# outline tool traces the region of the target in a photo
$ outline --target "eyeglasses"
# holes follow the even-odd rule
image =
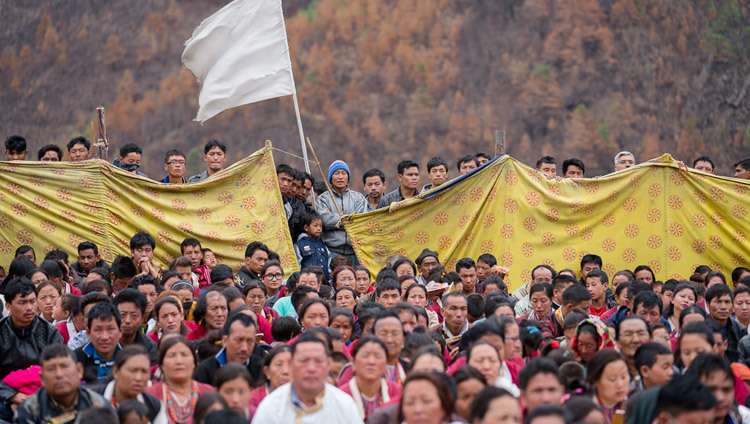
[[[186,163],[185,161],[173,160],[168,162],[167,161],[167,165],[183,165],[183,167]]]
[[[270,280],[281,279],[282,279],[283,275],[284,274],[279,273],[275,273],[271,274],[272,273],[268,273],[263,276],[269,278]]]
[[[513,337],[505,336],[504,338],[505,340],[509,340],[515,342],[519,341],[520,340],[520,336]]]

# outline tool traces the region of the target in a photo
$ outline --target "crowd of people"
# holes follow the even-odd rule
[[[78,245],[76,258],[57,248],[40,259],[32,246],[18,246],[0,284],[4,316],[0,321],[0,422],[201,424],[206,423],[404,423],[409,424],[478,423],[750,423],[750,335],[750,269],[738,267],[729,276],[701,265],[687,281],[660,280],[646,264],[607,276],[600,255],[584,255],[577,270],[535,266],[528,282],[511,291],[502,279],[509,273],[492,254],[460,259],[452,270],[444,267],[438,252],[425,248],[415,259],[394,254],[382,269],[367,269],[358,262],[345,231],[337,225],[341,215],[382,208],[446,183],[450,169],[445,159],[433,158],[427,164],[430,183],[419,189],[419,164],[405,160],[398,165],[398,187],[387,191],[384,172],[375,168],[363,173],[364,194],[349,188],[350,167],[343,161],[332,162],[323,188],[308,174],[282,164],[275,169],[301,272],[284,271],[278,254],[257,240],[246,247],[244,265],[236,272],[219,262],[223,254],[204,247],[201,240],[189,237],[180,243],[181,255],[166,267],[154,260],[155,238],[141,231],[130,238],[130,253],[106,263],[91,240]],[[226,146],[213,139],[204,146],[205,172],[185,179],[186,155],[171,149],[165,156],[165,183],[188,183],[208,178],[225,168]],[[146,177],[139,169],[142,152],[138,145],[126,144],[114,165]],[[79,136],[66,145],[70,161],[90,158],[91,143]],[[24,138],[12,135],[5,143],[8,160],[24,160],[28,154]],[[492,159],[487,154],[461,157],[455,165],[461,175]],[[582,161],[573,158],[563,161],[562,178],[582,178],[586,171]],[[39,161],[62,161],[63,152],[53,144],[38,151]],[[535,167],[549,178],[558,178],[554,158],[544,156]],[[633,154],[621,151],[615,158],[615,171],[635,165]],[[750,179],[750,158],[736,163],[736,177]],[[714,172],[712,160],[701,156],[692,166],[704,172]]]

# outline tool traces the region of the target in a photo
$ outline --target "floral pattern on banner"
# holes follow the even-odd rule
[[[146,230],[157,242],[154,258],[165,266],[180,254],[180,242],[189,236],[201,240],[203,247],[212,249],[220,262],[238,270],[244,262],[244,249],[250,241],[260,240],[277,252],[287,273],[299,270],[283,209],[270,144],[203,182],[181,185],[167,185],[131,174],[100,160],[91,160],[80,163],[62,162],[0,162],[0,264],[9,265],[16,247],[29,243],[36,251],[38,257],[54,248],[64,249],[75,262],[78,243],[89,240],[97,244],[103,259],[110,263],[117,254],[130,256],[129,240],[136,231]]]
[[[748,182],[732,178],[709,175],[679,167],[671,156],[665,155],[629,169],[594,179],[548,180],[537,171],[507,156],[498,157],[468,176],[454,180],[419,197],[396,204],[388,208],[345,218],[344,223],[360,261],[374,273],[383,267],[388,256],[401,252],[414,260],[424,248],[438,251],[441,263],[451,272],[458,258],[469,257],[475,259],[483,253],[490,253],[498,259],[498,263],[511,269],[505,282],[514,289],[529,280],[532,268],[539,264],[549,264],[557,270],[568,268],[579,271],[581,258],[588,253],[603,257],[605,271],[610,275],[621,269],[632,269],[641,264],[650,265],[659,280],[688,278],[698,264],[706,264],[726,275],[736,266],[749,266],[750,250],[745,242],[750,230],[746,209]],[[397,238],[390,231],[398,227]]]

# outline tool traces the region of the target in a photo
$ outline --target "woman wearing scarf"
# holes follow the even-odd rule
[[[588,318],[579,323],[576,332],[571,348],[584,366],[586,366],[595,354],[599,351],[606,348],[614,348],[614,338],[611,331],[607,325],[597,318]]]

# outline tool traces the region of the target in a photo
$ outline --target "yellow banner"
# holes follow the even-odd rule
[[[0,264],[9,265],[16,247],[25,244],[34,246],[39,263],[43,254],[54,248],[60,248],[71,254],[71,263],[77,259],[77,245],[86,240],[94,242],[99,248],[103,259],[109,263],[118,254],[130,256],[129,240],[138,231],[147,231],[156,239],[155,259],[166,266],[180,254],[180,242],[187,237],[198,238],[204,248],[211,248],[219,261],[237,270],[243,264],[245,248],[251,241],[260,240],[280,255],[285,272],[298,269],[279,190],[270,144],[205,181],[183,185],[167,185],[134,175],[101,160],[91,160],[77,163],[65,162],[0,162]]]
[[[579,272],[581,258],[588,253],[601,255],[608,276],[622,269],[633,269],[640,264],[649,265],[660,280],[688,278],[698,265],[705,264],[727,275],[737,266],[747,266],[750,253],[746,239],[750,234],[747,200],[750,183],[740,180],[680,169],[670,155],[665,156],[618,173],[594,179],[547,180],[541,173],[507,156],[497,158],[467,178],[458,179],[445,188],[439,187],[420,198],[410,199],[399,205],[346,218],[344,223],[359,259],[374,273],[383,267],[388,256],[399,253],[413,259],[425,248],[439,251],[441,263],[452,272],[458,259],[488,253],[498,258],[498,264],[510,268],[511,272],[506,281],[516,287],[530,279],[533,266],[547,264],[558,270],[569,268]]]

